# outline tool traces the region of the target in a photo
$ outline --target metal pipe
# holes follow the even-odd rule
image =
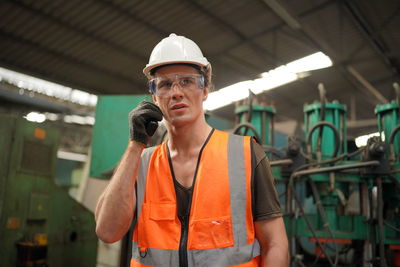
[[[289,165],[293,164],[293,161],[290,159],[284,159],[282,160],[270,161],[270,166],[276,166],[285,165]]]
[[[338,263],[339,257],[339,252],[337,244],[336,239],[331,228],[321,201],[319,193],[313,180],[312,179],[308,179],[315,201],[315,203],[320,214],[324,222],[324,228],[326,228],[331,236],[332,239],[335,247],[335,260],[333,264],[330,264],[335,267],[336,267]]]
[[[326,105],[326,91],[323,83],[319,83],[318,86],[319,93],[320,97],[320,104],[321,108],[320,115],[320,121],[325,121]],[[318,134],[317,145],[317,153],[321,153],[322,155],[321,147],[322,143],[323,133],[324,128],[322,127],[321,127]],[[318,160],[321,160],[321,158],[318,158]]]
[[[370,166],[379,166],[381,162],[377,161],[369,161],[365,162],[357,163],[352,164],[336,166],[327,167],[304,170],[293,173],[292,176],[294,178],[306,175],[320,173],[330,172],[348,169],[359,168]]]
[[[381,177],[377,177],[378,205],[378,219],[379,237],[380,235],[379,244],[379,245],[380,267],[386,267],[385,254],[384,240],[385,236],[384,228],[383,223],[383,200],[382,183],[382,179]]]
[[[394,163],[395,159],[395,151],[393,141],[394,143],[394,138],[399,130],[400,130],[400,125],[399,125],[393,129],[390,134],[389,139],[390,156],[390,158]]]
[[[256,137],[257,142],[261,144],[260,136],[257,131],[252,124],[248,123],[241,123],[234,128],[233,133],[236,134],[240,134],[240,129],[242,128],[251,129],[253,131],[254,135],[255,139]],[[246,131],[247,133],[247,130]]]
[[[336,157],[337,154],[339,150],[340,141],[341,142],[339,133],[336,127],[332,124],[328,122],[324,121],[320,121],[313,126],[309,132],[306,140],[307,140],[308,145],[311,147],[311,141],[312,133],[318,128],[325,126],[327,126],[333,130],[335,137],[335,147],[332,157]],[[309,152],[310,154],[311,152],[311,148]]]
[[[301,203],[296,194],[294,194],[294,198],[299,208],[299,210],[301,214],[305,220],[306,224],[316,241],[317,245],[319,245],[322,251],[326,256],[331,266],[334,266],[334,263],[326,251],[322,243],[321,243],[319,238],[318,238],[316,233],[312,226],[310,221],[306,215],[303,208]]]
[[[389,137],[389,144],[393,144],[394,140],[394,138],[396,134],[400,129],[400,125],[399,125],[394,129],[393,129]]]

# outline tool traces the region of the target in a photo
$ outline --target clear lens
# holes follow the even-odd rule
[[[161,97],[165,97],[170,95],[172,91],[173,86],[176,85],[182,90],[187,92],[194,91],[204,88],[204,79],[203,75],[197,74],[193,74],[189,75],[179,75],[163,76],[157,77],[149,81],[148,86],[149,84],[149,89],[151,93]]]

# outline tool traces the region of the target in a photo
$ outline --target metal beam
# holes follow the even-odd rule
[[[242,33],[233,26],[210,12],[201,5],[194,0],[189,0],[190,3],[197,9],[207,16],[211,18],[219,24],[227,29],[235,35],[241,42],[242,43],[244,42],[249,43],[250,47],[257,53],[265,54],[273,60],[276,61],[278,60],[275,55],[266,49],[253,42],[253,40]]]
[[[354,1],[344,0],[346,1],[342,1],[351,16],[351,17],[354,22],[364,35],[368,42],[383,60],[393,73],[400,77],[400,67],[394,58],[388,56],[390,53],[388,47],[384,41],[379,35],[372,27],[367,20],[365,16],[361,11],[356,2]]]
[[[33,76],[37,78],[60,84],[66,86],[84,91],[90,93],[94,94],[98,94],[105,93],[100,91],[99,92],[98,88],[91,88],[90,84],[77,84],[70,80],[60,79],[56,78],[54,75],[46,73],[36,67],[37,68],[33,68],[29,66],[24,66],[24,68],[21,68],[17,63],[9,61],[1,57],[0,62],[0,66],[14,71],[23,73],[27,75]]]
[[[297,19],[292,16],[286,9],[275,0],[261,0],[265,3],[284,21],[293,29],[295,30],[299,30],[301,27],[301,26]]]
[[[346,126],[349,128],[361,128],[368,127],[377,126],[377,120],[375,119],[368,119],[364,120],[351,120],[347,121]]]
[[[339,58],[335,50],[331,45],[324,41],[320,39],[317,40],[312,37],[316,35],[315,31],[309,27],[300,24],[300,28],[299,31],[304,35],[306,39],[310,41],[310,44],[319,50],[330,56],[334,61]],[[336,64],[335,68],[339,71],[348,82],[356,89],[358,88],[348,76],[350,74],[358,80],[362,84],[381,102],[386,100],[376,89],[357,72],[352,68],[350,66],[350,69],[345,67],[341,64]]]
[[[357,71],[351,66],[347,66],[347,69],[351,75],[352,74],[369,92],[382,104],[388,103],[388,101],[374,86],[370,83]]]

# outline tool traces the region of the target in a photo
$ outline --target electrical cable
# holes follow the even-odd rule
[[[300,154],[305,158],[310,161],[315,161],[311,158],[313,157],[311,157],[305,153],[304,152],[301,148],[300,150]]]
[[[389,137],[389,144],[392,145],[394,141],[394,138],[397,133],[400,129],[400,125],[399,125],[393,129]]]
[[[289,179],[287,191],[287,213],[289,214],[293,214],[292,199],[295,198],[295,192],[293,191],[294,187],[294,179],[297,177],[305,176],[306,175],[320,173],[336,171],[355,168],[360,168],[368,166],[375,166],[380,165],[380,161],[367,161],[369,162],[364,162],[345,165],[320,168],[306,170],[300,171],[296,171],[292,173]],[[291,221],[293,225],[293,218]],[[335,261],[337,265],[337,260],[335,260]],[[323,210],[323,214],[325,214]]]
[[[295,170],[298,171],[315,165],[319,165],[326,164],[335,163],[340,160],[344,158],[350,158],[360,153],[365,150],[364,146],[363,148],[361,148],[356,151],[349,154],[347,153],[331,159],[323,161],[316,161],[309,163],[301,165],[300,167]]]
[[[276,166],[289,165],[293,164],[293,161],[290,159],[282,159],[284,160],[280,160],[270,161],[270,166]]]
[[[309,220],[305,213],[301,203],[296,194],[295,192],[293,195],[296,202],[298,206],[300,212],[302,216],[305,220],[306,224],[307,224],[308,228],[312,234],[316,241],[316,242],[320,247],[323,253],[326,255],[329,262],[331,266],[334,266],[334,264],[327,253],[326,252],[323,245],[318,238],[316,233]]]
[[[306,140],[310,147],[311,145],[311,138],[314,131],[318,128],[325,126],[327,126],[333,130],[335,137],[335,146],[334,151],[332,155],[332,157],[336,157],[339,150],[340,144],[340,136],[338,131],[336,127],[332,124],[328,122],[324,121],[319,121],[321,122],[316,123],[310,130],[308,134]],[[311,153],[311,148],[309,152]]]
[[[389,139],[390,156],[393,160],[395,158],[395,154],[393,142],[394,142],[394,138],[397,133],[400,129],[400,125],[399,125],[393,129],[390,134]]]
[[[385,220],[384,219],[384,224],[390,228],[396,231],[396,232],[400,232],[400,228],[398,228],[390,224]]]
[[[248,105],[248,112],[246,118],[246,122],[250,124],[251,124],[252,114],[253,110],[252,105],[253,107],[253,100],[254,94],[249,88]],[[249,128],[245,128],[244,134],[243,134],[244,136],[247,135],[248,129]]]
[[[339,250],[337,244],[336,239],[330,226],[324,209],[322,204],[321,201],[319,193],[314,182],[311,178],[308,178],[308,183],[309,181],[314,196],[317,207],[322,218],[324,222],[324,226],[328,231],[333,241],[335,248],[335,261],[333,266],[336,267],[338,263],[339,257]]]
[[[262,146],[265,152],[270,152],[275,155],[279,158],[281,159],[285,157],[284,156],[283,153],[282,155],[280,151],[275,148],[271,146],[264,145]]]
[[[245,122],[246,123],[241,123],[236,126],[233,130],[233,133],[236,134],[240,134],[241,127],[242,128],[251,129],[253,131],[254,135],[254,137],[259,144],[261,144],[261,140],[259,135],[257,131],[254,127],[254,126],[249,123]]]

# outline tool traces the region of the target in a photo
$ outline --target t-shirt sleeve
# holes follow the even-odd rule
[[[252,142],[251,148],[252,150],[252,164],[253,168],[252,179],[252,190],[253,200],[252,204],[253,212],[253,221],[259,221],[282,216],[281,210],[279,202],[278,195],[275,186],[275,181],[272,175],[271,168],[267,157],[265,153],[263,148],[256,142]]]

